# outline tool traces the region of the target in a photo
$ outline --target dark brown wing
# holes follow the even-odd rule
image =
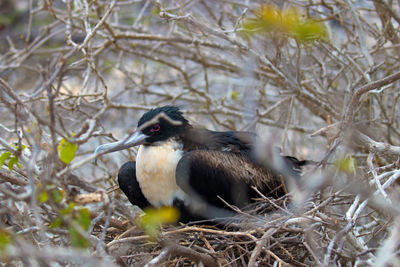
[[[178,186],[190,196],[195,196],[216,207],[224,207],[225,205],[220,197],[228,203],[240,207],[244,207],[248,205],[252,199],[260,196],[251,188],[254,186],[266,195],[276,197],[282,196],[287,193],[280,175],[275,175],[266,169],[252,162],[246,154],[211,150],[197,150],[186,153],[179,162],[177,167],[176,176]]]
[[[211,131],[206,129],[192,128],[182,137],[183,141],[185,145],[184,149],[185,151],[198,150],[212,150],[234,152],[250,152],[253,147],[253,144],[256,137],[255,133],[247,132],[227,131],[221,132],[215,131]]]

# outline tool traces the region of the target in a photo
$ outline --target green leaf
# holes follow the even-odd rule
[[[52,229],[59,227],[62,223],[62,221],[60,217],[57,217],[54,221],[49,224],[49,227]]]
[[[63,191],[57,188],[51,191],[52,198],[55,203],[58,204],[63,200],[64,196],[64,195]]]
[[[19,146],[17,144],[13,144],[11,145],[15,150],[19,150]],[[26,146],[22,144],[21,148],[22,146],[21,151],[23,151],[26,147]]]
[[[11,152],[7,151],[3,153],[0,155],[0,167],[2,166],[7,159],[11,156]]]
[[[74,159],[76,151],[77,151],[78,147],[78,145],[71,143],[67,142],[64,138],[62,139],[61,139],[60,143],[57,148],[57,149],[59,153],[60,160],[65,163],[68,164]]]
[[[18,163],[18,158],[14,156],[10,158],[8,163],[7,165],[9,170],[12,171],[14,165]]]
[[[70,225],[69,228],[69,233],[72,247],[79,248],[88,248],[91,246],[90,242],[79,233],[74,227]]]
[[[83,208],[79,210],[77,216],[76,221],[84,230],[88,230],[90,226],[91,223],[90,212],[87,208]]]
[[[12,242],[12,236],[7,232],[3,230],[0,230],[0,250],[2,250],[6,249],[8,245]]]
[[[44,203],[48,201],[48,195],[47,191],[43,190],[39,195],[38,200],[39,202]]]
[[[70,202],[66,208],[65,209],[61,209],[60,212],[60,214],[65,215],[66,215],[70,214],[73,210],[75,206],[75,203],[74,202]]]

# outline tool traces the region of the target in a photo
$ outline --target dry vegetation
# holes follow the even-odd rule
[[[399,85],[400,39],[398,31],[400,20],[399,2],[392,0],[354,1],[348,0],[264,1],[281,8],[296,7],[305,15],[321,21],[328,29],[329,39],[302,43],[283,35],[264,32],[245,34],[241,31],[244,21],[255,16],[261,1],[190,0],[186,1],[48,0],[8,1],[0,2],[0,159],[4,159],[0,172],[0,239],[1,261],[12,265],[43,266],[75,265],[104,266],[129,264],[142,265],[188,266],[192,261],[208,265],[235,266],[336,266],[399,266],[400,223],[400,201],[398,188],[400,144]],[[255,210],[259,215],[273,206],[280,207],[278,213],[269,211],[261,225],[248,224],[224,230],[197,226],[167,227],[158,242],[151,241],[134,224],[135,210],[117,188],[115,177],[120,165],[136,154],[134,149],[101,157],[95,165],[93,151],[97,145],[119,139],[134,129],[137,120],[143,112],[161,104],[175,104],[181,106],[191,121],[212,129],[225,130],[232,129],[256,131],[265,141],[259,147],[279,146],[284,154],[319,162],[316,166],[307,170],[301,180],[294,183],[292,196],[281,200],[261,199]],[[67,144],[68,149],[78,148],[74,159],[68,165],[60,160],[60,143]]]

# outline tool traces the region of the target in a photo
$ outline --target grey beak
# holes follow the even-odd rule
[[[119,141],[112,143],[101,145],[95,149],[95,155],[101,155],[113,152],[118,151],[131,147],[143,144],[148,136],[137,130],[123,139]]]

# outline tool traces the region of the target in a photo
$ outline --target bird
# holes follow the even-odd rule
[[[244,208],[260,197],[259,192],[267,196],[278,198],[288,193],[281,175],[258,160],[253,153],[257,140],[257,135],[251,132],[239,131],[214,131],[203,128],[195,127],[185,118],[179,107],[170,105],[151,109],[142,115],[137,124],[137,129],[131,134],[117,142],[100,145],[95,151],[95,155],[102,155],[136,146],[139,146],[136,157],[136,161],[128,161],[121,166],[118,175],[118,183],[120,188],[132,204],[144,209],[151,207],[158,208],[169,206],[176,207],[180,214],[179,222],[186,223],[192,222],[223,219],[232,216],[232,206]],[[279,156],[287,169],[296,176],[307,161],[302,161],[290,156]]]

